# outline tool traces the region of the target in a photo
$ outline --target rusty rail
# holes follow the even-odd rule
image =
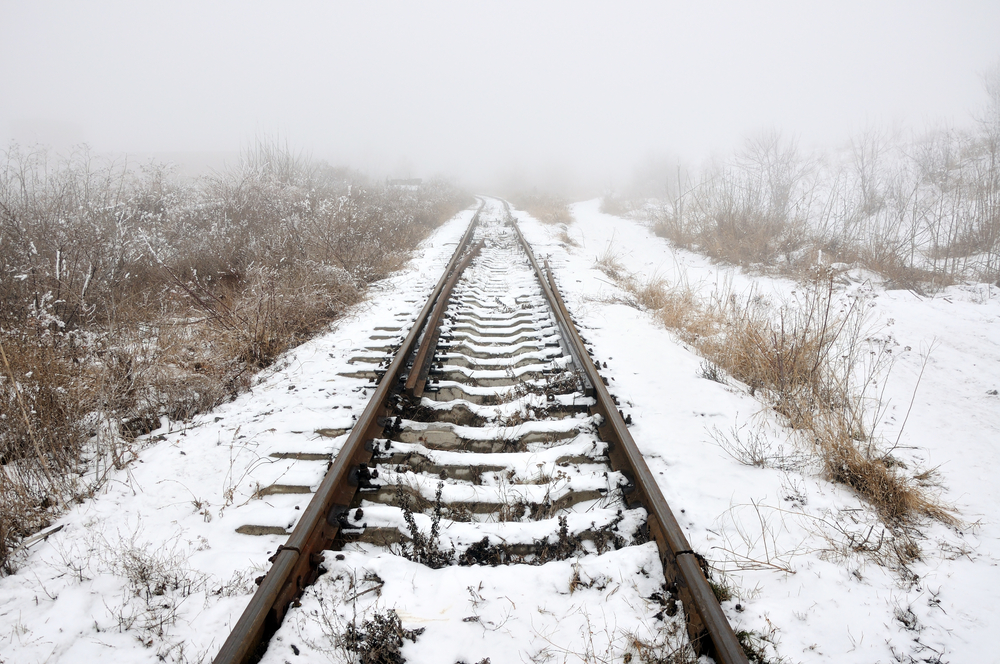
[[[426,332],[423,337],[414,359],[411,370],[404,385],[404,389],[410,397],[419,398],[423,393],[429,372],[440,335],[440,323],[447,308],[451,292],[464,270],[481,249],[484,243],[479,242],[468,252],[446,282],[437,298],[435,305],[426,324]]]
[[[602,416],[599,432],[602,440],[608,443],[612,467],[622,472],[630,481],[631,499],[639,502],[648,512],[647,522],[650,535],[657,545],[668,586],[672,586],[683,603],[690,640],[699,655],[709,655],[721,664],[748,664],[748,659],[704,574],[696,557],[629,431],[625,422],[573,323],[546,259],[544,273],[512,216],[511,223],[534,269],[547,299],[551,304],[559,326],[576,364],[592,387],[596,404],[591,411]]]
[[[318,576],[323,551],[330,547],[340,528],[340,520],[345,513],[361,481],[367,478],[367,464],[372,458],[371,441],[384,433],[379,420],[389,413],[388,398],[400,383],[421,332],[426,337],[436,332],[425,325],[436,302],[448,299],[441,294],[461,263],[462,256],[471,239],[483,207],[482,202],[440,279],[376,388],[372,397],[285,544],[280,546],[270,560],[272,566],[261,582],[255,594],[214,660],[215,664],[244,664],[258,660],[266,648],[267,641],[280,624],[289,606]]]

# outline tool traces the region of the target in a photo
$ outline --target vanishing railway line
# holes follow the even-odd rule
[[[726,664],[748,661],[700,566],[631,437],[624,420],[568,314],[549,269],[539,266],[504,203],[489,200],[479,209],[428,301],[392,355],[368,373],[378,386],[292,533],[271,559],[272,566],[214,661],[219,664],[272,660],[267,644],[310,585],[331,568],[374,556],[396,556],[431,568],[486,567],[557,566],[605,556],[615,566],[613,557],[634,547],[650,547],[662,565],[663,580],[650,621],[684,620],[688,648]],[[382,589],[384,579],[377,582],[353,596]],[[384,356],[371,356],[358,362],[379,362]]]

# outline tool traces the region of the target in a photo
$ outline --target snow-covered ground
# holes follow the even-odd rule
[[[575,223],[566,230],[579,247],[561,245],[559,228],[544,226],[519,213],[523,231],[540,256],[550,255],[566,299],[634,424],[632,432],[695,550],[728,572],[737,596],[723,605],[736,629],[753,630],[775,641],[778,654],[794,662],[997,661],[989,637],[1000,628],[1000,609],[991,597],[1000,587],[1000,490],[990,471],[999,462],[1000,391],[1000,292],[985,286],[955,286],[927,298],[872,286],[872,327],[895,341],[897,358],[886,388],[889,405],[882,422],[884,435],[895,440],[919,374],[924,350],[932,350],[896,455],[912,466],[938,467],[944,501],[955,505],[965,525],[958,531],[931,522],[924,526],[923,559],[911,566],[916,577],[904,577],[844,548],[844,530],[879,538],[878,524],[850,490],[826,482],[811,464],[785,470],[741,466],[712,440],[711,428],[760,430],[768,443],[789,452],[795,444],[762,405],[737,384],[724,385],[699,377],[701,359],[642,311],[609,302],[616,289],[593,263],[611,244],[632,272],[687,280],[708,292],[719,282],[781,298],[795,286],[785,280],[751,277],[673,248],[635,222],[602,215],[595,201],[574,205]],[[349,360],[387,341],[370,340],[375,327],[405,328],[429,292],[473,213],[469,210],[442,227],[420,249],[429,262],[411,266],[383,283],[333,331],[292,351],[247,393],[213,413],[155,431],[137,463],[118,473],[99,495],[77,506],[55,524],[61,530],[29,546],[17,574],[0,579],[0,662],[197,661],[211,658],[244,606],[282,535],[238,535],[241,524],[284,528],[294,523],[310,496],[291,493],[252,498],[260,487],[317,483],[327,464],[286,460],[271,455],[285,452],[334,454],[370,393],[367,380],[339,375],[369,368]],[[528,569],[496,580],[512,605],[511,613],[481,616],[485,628],[511,617],[531,623],[522,594],[546,584]],[[590,588],[570,599],[580,606],[578,618],[615,610],[601,592]],[[402,650],[409,662],[438,662],[444,652],[418,640]],[[455,601],[477,606],[471,569],[454,577]],[[384,580],[413,578],[406,569],[378,570]],[[553,649],[553,661],[581,661],[583,657]],[[610,576],[614,569],[593,568],[583,576]],[[430,586],[422,592],[443,596],[452,590]],[[323,577],[332,594],[338,581],[334,574]],[[615,565],[612,555],[599,564]]]
[[[793,662],[1000,661],[990,637],[1000,630],[1000,610],[992,597],[1000,588],[1000,489],[992,471],[1000,465],[1000,289],[983,284],[953,286],[926,298],[869,282],[844,287],[869,291],[870,332],[890,341],[896,359],[885,387],[886,409],[879,430],[890,441],[897,440],[926,354],[931,352],[895,455],[913,469],[937,468],[943,501],[955,507],[964,525],[956,530],[937,523],[922,524],[922,558],[906,578],[847,548],[848,532],[860,543],[876,544],[883,529],[850,490],[823,480],[814,463],[784,470],[741,465],[713,441],[712,428],[728,432],[736,426],[744,437],[758,433],[774,453],[792,454],[797,449],[788,431],[744,387],[699,378],[701,360],[647,314],[613,301],[618,289],[593,265],[609,248],[629,270],[647,278],[658,275],[674,284],[683,279],[707,296],[722,284],[736,293],[756,292],[780,302],[796,287],[788,280],[757,277],[712,263],[700,255],[674,249],[638,222],[601,214],[596,200],[573,205],[574,223],[565,230],[578,246],[569,246],[558,239],[563,229],[525,221],[521,226],[539,256],[549,255],[564,293],[598,359],[607,362],[613,392],[626,404],[635,422],[632,431],[696,551],[729,572],[728,577],[738,588],[735,599],[723,605],[736,629],[752,630],[774,640],[778,654]]]

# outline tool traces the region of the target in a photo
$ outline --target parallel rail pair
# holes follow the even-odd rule
[[[331,548],[343,517],[357,490],[360,475],[372,460],[372,440],[383,436],[385,418],[390,415],[390,396],[399,390],[418,398],[423,391],[439,336],[439,327],[453,287],[480,247],[469,247],[482,210],[480,206],[431,294],[377,386],[369,402],[288,539],[271,558],[272,566],[213,662],[217,664],[244,664],[258,660],[291,605],[318,576],[323,551]],[[709,655],[722,664],[744,664],[748,661],[680,527],[654,479],[570,317],[547,262],[542,270],[513,218],[509,218],[557,320],[564,343],[583,376],[586,388],[596,401],[591,413],[601,415],[600,437],[608,444],[611,464],[631,481],[627,498],[642,505],[648,513],[649,535],[656,542],[668,585],[675,590],[684,607],[689,637],[696,653]]]

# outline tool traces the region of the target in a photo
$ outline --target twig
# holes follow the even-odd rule
[[[11,382],[11,387],[14,393],[31,440],[44,473],[55,495],[57,503],[61,506],[63,501],[48,463],[31,422],[28,410],[24,402],[22,394],[7,357],[2,340],[0,337],[0,354]]]

